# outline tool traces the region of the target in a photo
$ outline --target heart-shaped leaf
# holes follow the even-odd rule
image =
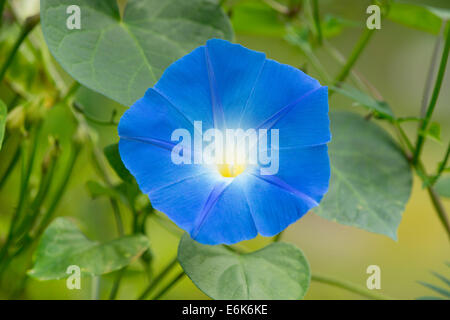
[[[343,224],[353,226],[373,232],[387,235],[393,239],[397,239],[397,229],[411,192],[412,184],[412,176],[411,169],[406,158],[388,133],[372,122],[352,113],[334,112],[331,117],[331,123],[333,139],[329,146],[329,151],[331,163],[331,174],[330,187],[328,192],[315,212],[325,218]]]
[[[215,0],[129,0],[123,10],[123,16],[117,2],[113,0],[41,0],[41,13],[42,29],[51,52],[66,71],[82,84],[111,98],[124,105],[130,105],[143,95],[148,88],[154,85],[168,66],[211,38],[232,39],[232,30],[228,19]],[[80,7],[80,29],[69,30],[66,20],[72,17],[66,11],[68,7],[75,4]]]
[[[223,246],[211,246],[201,244],[191,239],[188,234],[184,234],[180,242],[178,250],[178,259],[185,272],[198,288],[213,299],[246,299],[257,300],[302,299],[308,289],[311,275],[308,262],[301,250],[290,244],[284,243],[273,243],[260,250],[242,255]]]
[[[86,275],[100,275],[121,269],[142,254],[149,246],[148,239],[142,235],[127,236],[104,243],[100,243],[87,239],[83,233],[67,218],[57,218],[47,229],[44,233],[41,239],[35,254],[35,263],[33,269],[27,273],[35,279],[44,280],[61,279],[69,276],[66,272],[68,267],[72,265],[76,265],[80,267],[82,273]]]

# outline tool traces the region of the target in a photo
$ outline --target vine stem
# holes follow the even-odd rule
[[[370,299],[379,300],[393,300],[393,298],[387,296],[379,293],[377,293],[365,288],[346,281],[341,280],[330,276],[314,273],[311,278],[311,280],[340,288],[360,295]]]
[[[167,274],[175,267],[178,262],[177,257],[175,257],[155,278],[150,284],[142,293],[138,298],[138,300],[143,300],[147,298],[147,297],[151,292]]]
[[[447,214],[443,205],[440,198],[433,187],[428,185],[427,190],[428,192],[432,201],[433,206],[434,206],[439,218],[445,229],[450,241],[450,223],[448,219]]]
[[[354,65],[360,56],[363,50],[366,46],[374,33],[375,29],[365,29],[365,30],[356,45],[346,63],[341,70],[334,81],[333,85],[335,86],[346,79]],[[330,95],[334,92],[331,90]]]
[[[425,133],[427,129],[433,113],[435,109],[444,77],[447,64],[450,47],[450,21],[447,25],[446,30],[447,33],[444,47],[438,72],[433,92],[426,113],[425,117],[421,123],[420,127],[418,131],[416,146],[413,159],[413,163],[415,164],[418,162],[425,140]]]
[[[429,97],[432,86],[433,77],[438,59],[438,55],[444,40],[445,30],[446,23],[442,23],[438,38],[435,43],[433,51],[429,69],[427,77],[422,100],[421,113],[421,118],[425,117],[429,100]]]
[[[169,290],[180,280],[185,276],[185,275],[184,271],[180,271],[176,277],[169,283],[156,294],[153,298],[153,300],[158,300]]]
[[[2,21],[4,8],[5,6],[6,0],[0,0],[0,27],[2,23]]]
[[[320,16],[319,11],[318,0],[313,0],[312,2],[313,16],[316,29],[317,33],[317,39],[319,43],[319,45],[322,45],[323,40],[322,31],[320,23]]]
[[[21,45],[28,35],[40,21],[40,15],[36,15],[31,17],[27,18],[21,31],[9,55],[0,70],[0,81],[1,83],[3,79],[6,73],[6,72],[13,61],[16,54]]]
[[[432,184],[433,184],[439,179],[441,175],[444,171],[447,165],[450,155],[450,142],[449,142],[446,153],[443,160],[442,161],[439,165],[436,175],[433,179]]]

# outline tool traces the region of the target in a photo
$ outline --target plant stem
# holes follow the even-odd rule
[[[359,40],[352,52],[346,63],[343,67],[334,81],[333,85],[336,86],[341,82],[345,80],[364,49],[368,43],[374,33],[374,29],[365,29],[365,30]],[[330,95],[333,93],[331,90]]]
[[[432,186],[428,186],[427,189],[431,199],[439,218],[445,229],[450,241],[450,223],[448,219],[447,214],[440,199],[440,198]]]
[[[9,55],[4,63],[0,69],[0,81],[1,83],[9,67],[13,61],[16,54],[21,45],[28,35],[40,21],[40,17],[39,15],[35,15],[35,16],[30,17],[26,20],[21,32],[14,45]]]
[[[126,271],[127,267],[125,267],[118,271],[118,272],[109,296],[109,300],[115,300],[117,296],[119,289],[121,281]]]
[[[49,207],[43,218],[40,226],[35,236],[35,238],[39,237],[46,228],[52,217],[54,212],[59,204],[61,199],[64,194],[71,176],[77,159],[80,153],[81,149],[81,145],[74,143],[73,146],[73,150],[64,173],[63,174],[63,178]]]
[[[440,30],[439,35],[435,43],[429,68],[423,95],[421,109],[421,117],[424,118],[426,114],[427,108],[429,101],[429,96],[431,91],[432,85],[433,76],[435,72],[436,64],[437,64],[439,51],[441,50],[442,44],[444,40],[446,26],[443,22]]]
[[[33,141],[29,141],[30,147],[29,153],[29,157],[28,162],[26,158],[25,146],[21,147],[25,150],[22,150],[22,170],[20,187],[18,204],[14,213],[12,217],[7,237],[5,242],[0,252],[0,264],[2,263],[4,258],[8,260],[8,250],[10,246],[14,239],[16,225],[18,224],[27,198],[29,182],[33,166],[37,148],[40,129],[39,123],[36,128],[33,129]],[[1,272],[4,268],[0,268]]]
[[[158,292],[153,298],[153,300],[158,300],[170,289],[180,280],[185,276],[184,270],[178,273],[178,274],[174,279]]]
[[[312,281],[314,281],[326,284],[340,288],[360,295],[370,299],[377,300],[394,300],[389,297],[379,293],[377,293],[365,288],[346,281],[340,280],[340,279],[325,275],[314,273],[311,278]]]
[[[100,292],[100,280],[101,280],[100,276],[92,276],[91,279],[91,300],[99,300]]]
[[[417,163],[419,159],[425,139],[425,132],[426,132],[437,102],[444,77],[450,48],[450,23],[447,23],[446,33],[447,32],[444,49],[442,55],[440,64],[434,88],[431,99],[428,106],[426,114],[424,119],[421,123],[421,125],[418,131],[417,140],[415,151],[413,159],[413,163]]]
[[[0,155],[0,162],[2,165],[6,165],[4,170],[1,170],[0,175],[0,189],[1,189],[17,163],[20,157],[21,151],[20,144],[22,137],[20,133],[15,133],[10,135],[5,139],[1,154]]]
[[[322,45],[323,41],[322,31],[320,21],[320,16],[319,11],[318,0],[312,0],[313,8],[313,16],[316,29],[318,38],[317,39],[319,44]]]
[[[151,292],[167,274],[171,271],[173,267],[175,267],[178,262],[176,256],[159,274],[142,293],[138,298],[138,300],[142,300],[146,298]]]
[[[2,21],[4,8],[5,6],[6,0],[0,0],[0,27],[2,23]]]
[[[446,167],[450,156],[450,142],[449,142],[446,153],[443,160],[442,161],[439,165],[436,175],[433,178],[432,184],[433,184],[439,179]]]

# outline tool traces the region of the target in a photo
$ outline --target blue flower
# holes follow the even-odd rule
[[[154,208],[164,213],[180,227],[190,233],[192,238],[204,244],[231,244],[254,238],[259,233],[264,236],[274,236],[300,218],[312,208],[317,206],[328,189],[330,170],[327,144],[331,139],[328,114],[328,90],[317,81],[297,69],[266,58],[265,54],[226,41],[213,39],[171,65],[165,72],[157,84],[146,92],[145,96],[126,111],[119,124],[119,146],[121,157],[126,167],[135,177],[142,191],[148,195]],[[258,135],[259,139],[266,138],[266,149],[259,143],[243,150],[258,148],[257,155],[278,156],[277,162],[272,173],[264,173],[264,164],[247,161],[249,150],[241,162],[223,162],[205,164],[197,161],[198,152],[196,139],[213,127],[219,130],[233,129],[254,130],[267,134]],[[178,149],[178,156],[187,161],[174,163],[174,150],[183,143],[189,147]],[[173,135],[182,128],[192,136]],[[229,153],[224,146],[224,155],[217,151],[212,153],[224,156]]]

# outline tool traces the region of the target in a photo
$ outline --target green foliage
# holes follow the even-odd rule
[[[444,197],[450,198],[450,176],[443,176],[445,177],[441,177],[437,182],[435,186],[436,192],[440,195]]]
[[[369,231],[386,235],[394,239],[397,239],[397,229],[411,192],[412,182],[412,174],[407,159],[388,133],[372,122],[365,120],[356,114],[335,112],[331,116],[331,122],[333,139],[329,146],[329,151],[331,163],[331,176],[329,192],[325,196],[317,210],[319,215],[330,220],[343,224],[358,227]]]
[[[114,170],[119,177],[124,181],[130,183],[135,183],[135,179],[125,167],[120,157],[118,145],[117,143],[108,146],[104,148],[104,153],[110,165]]]
[[[228,247],[203,245],[191,239],[186,233],[180,241],[178,252],[178,259],[185,272],[198,288],[213,299],[231,299],[235,300],[252,299],[262,300],[275,299],[302,299],[308,289],[311,275],[308,262],[301,250],[290,244],[284,243],[273,243],[260,250],[244,254],[238,253]]]
[[[2,100],[0,100],[0,150],[1,150],[4,137],[6,122],[7,111],[7,107],[6,106]]]
[[[113,188],[112,188],[105,186],[98,182],[94,181],[88,181],[86,184],[87,189],[92,199],[94,199],[106,196],[107,197],[117,198],[119,199],[120,198],[120,194]]]
[[[341,34],[344,30],[346,28],[358,27],[360,23],[353,21],[349,20],[333,15],[327,14],[321,22],[321,30],[324,38],[329,39],[337,36]]]
[[[27,273],[32,277],[41,280],[61,279],[69,276],[66,272],[69,265],[78,265],[84,275],[101,275],[118,270],[128,265],[145,251],[149,247],[148,239],[142,235],[137,235],[127,236],[104,243],[100,243],[87,239],[83,233],[67,218],[58,218],[47,228],[40,241],[37,249],[35,253],[35,261],[33,269]]]
[[[155,83],[170,64],[211,38],[232,39],[232,31],[227,17],[214,1],[206,0],[136,0],[128,2],[122,20],[116,1],[103,1],[81,0],[76,3],[82,8],[81,30],[69,30],[66,26],[66,8],[73,4],[73,0],[41,0],[42,28],[50,50],[62,67],[80,83],[113,99],[124,105],[130,105],[143,95],[147,89]]]
[[[395,22],[402,24],[409,27],[425,31],[430,33],[437,34],[439,33],[443,21],[450,19],[450,10],[413,4],[393,2],[390,6],[388,14],[388,18]]]
[[[441,142],[441,128],[440,124],[436,122],[431,122],[427,129],[423,134],[428,137],[438,142]]]
[[[438,273],[434,272],[431,273],[438,279],[445,284],[447,288],[442,287],[432,284],[425,282],[419,281],[418,283],[427,288],[442,296],[425,296],[417,298],[419,300],[450,300],[450,278],[448,278]],[[449,266],[450,268],[450,264],[446,264]]]
[[[277,36],[282,37],[285,33],[285,18],[259,0],[255,0],[253,1],[247,1],[236,4],[232,10],[232,22],[233,28],[237,33],[249,35]]]
[[[378,117],[387,119],[394,120],[394,116],[390,107],[386,102],[377,100],[351,86],[343,83],[340,87],[334,87],[331,89],[355,101],[362,106],[374,112]]]

